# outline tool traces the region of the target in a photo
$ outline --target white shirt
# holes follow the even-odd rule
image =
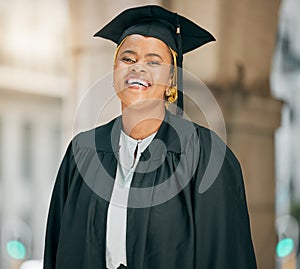
[[[142,152],[146,149],[153,139],[156,133],[149,136],[142,140],[136,140],[130,137],[122,131],[121,132],[119,146],[119,159],[114,186],[110,203],[108,208],[107,219],[106,248],[106,267],[109,269],[116,269],[122,264],[127,266],[126,249],[126,239],[127,217],[127,206],[129,190],[135,169]],[[136,153],[136,159],[135,156],[135,151]]]

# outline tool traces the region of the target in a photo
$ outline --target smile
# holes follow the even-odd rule
[[[151,83],[147,80],[142,79],[138,78],[129,78],[126,82],[129,86],[130,87],[136,88],[136,87],[140,88],[141,87],[147,88],[151,86]]]

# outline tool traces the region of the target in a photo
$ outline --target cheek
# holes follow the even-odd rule
[[[115,92],[120,100],[123,102],[127,104],[129,99],[131,99],[126,92],[124,83],[124,79],[127,73],[126,68],[120,66],[120,64],[114,66],[113,77],[113,85]]]
[[[153,80],[157,86],[163,87],[164,88],[168,87],[168,85],[170,78],[170,73],[169,69],[165,69],[163,70],[158,71],[160,72],[155,72],[155,74],[153,76]]]
[[[124,76],[125,72],[124,68],[118,67],[120,66],[115,65],[113,73],[113,84],[116,91],[120,91],[122,86],[122,84],[124,80]]]

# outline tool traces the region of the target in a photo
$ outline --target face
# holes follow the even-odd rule
[[[122,109],[129,108],[144,108],[158,104],[163,105],[164,101],[165,92],[171,81],[171,68],[172,58],[171,53],[167,45],[160,40],[152,37],[146,37],[139,35],[130,35],[125,40],[119,49],[114,67],[114,86],[117,94],[122,104]]]

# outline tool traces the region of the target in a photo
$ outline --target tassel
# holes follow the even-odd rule
[[[183,77],[182,64],[183,60],[182,49],[182,39],[180,31],[181,31],[180,26],[179,20],[179,16],[177,14],[177,27],[176,31],[177,41],[177,51],[178,55],[177,64],[178,68],[177,69],[177,86],[178,92],[177,109],[176,114],[179,116],[183,116],[183,111],[184,107],[183,100]]]

